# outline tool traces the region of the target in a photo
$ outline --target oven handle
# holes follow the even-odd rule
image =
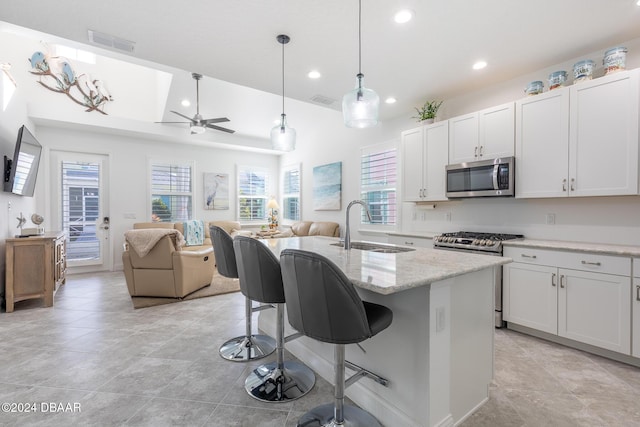
[[[493,180],[493,186],[494,190],[499,190],[498,180],[499,164],[495,164],[494,167],[492,176]]]

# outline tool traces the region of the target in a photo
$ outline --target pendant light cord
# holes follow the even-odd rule
[[[282,113],[284,116],[284,108],[285,88],[285,70],[284,53],[284,49],[285,43],[282,43]]]
[[[359,0],[359,12],[358,27],[359,25],[358,34],[359,54],[359,74],[363,74],[361,72],[361,10],[362,2],[363,1]]]

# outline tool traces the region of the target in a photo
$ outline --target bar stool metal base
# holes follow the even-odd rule
[[[249,336],[240,336],[232,339],[224,343],[220,348],[219,353],[225,359],[231,361],[242,362],[264,358],[274,352],[277,344],[273,338],[265,335],[251,335]]]
[[[255,368],[250,374],[245,381],[245,389],[251,396],[259,400],[267,402],[285,402],[297,399],[308,393],[313,387],[315,383],[315,375],[311,369],[300,363],[293,361],[285,361],[281,370],[276,362],[268,363]]]
[[[297,422],[297,427],[382,427],[382,425],[369,413],[357,407],[346,405],[343,406],[344,420],[343,424],[336,424],[334,418],[334,404],[326,404],[315,408],[304,414]]]

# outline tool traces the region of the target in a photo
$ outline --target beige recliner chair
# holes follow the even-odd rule
[[[215,262],[212,245],[202,247],[197,249],[181,250],[179,241],[183,237],[177,230],[165,229],[145,229],[141,230],[131,230],[125,233],[125,238],[128,248],[122,254],[125,276],[130,296],[144,296],[181,298],[211,283],[215,267]],[[135,250],[136,246],[132,244],[136,236],[146,238],[155,234],[158,241],[150,247],[142,249],[142,254]]]

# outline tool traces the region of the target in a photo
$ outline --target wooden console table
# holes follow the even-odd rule
[[[50,232],[43,235],[20,238],[11,238],[6,240],[6,283],[5,296],[7,313],[13,312],[15,302],[35,298],[44,298],[44,306],[49,307],[53,305],[53,297],[59,286],[65,283],[66,265],[66,236],[64,232]]]

